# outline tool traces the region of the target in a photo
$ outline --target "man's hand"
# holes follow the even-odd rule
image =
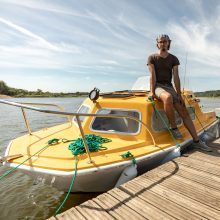
[[[156,95],[154,93],[150,92],[149,95],[150,98],[151,96],[153,101],[154,100],[156,99]]]

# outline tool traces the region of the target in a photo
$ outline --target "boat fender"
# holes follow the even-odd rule
[[[202,141],[207,142],[214,141],[212,140],[216,139],[217,136],[218,138],[218,129],[219,128],[215,127],[215,130],[207,131],[204,132],[201,136]]]
[[[137,165],[135,164],[133,164],[129,166],[124,169],[119,178],[115,186],[116,187],[120,186],[120,185],[125,183],[131,180],[137,176]]]
[[[180,148],[176,148],[170,152],[162,161],[161,164],[165,163],[169,161],[173,160],[173,159],[181,156],[181,153]]]
[[[201,138],[203,142],[207,142],[210,141],[211,137],[208,132],[204,132],[201,137]]]

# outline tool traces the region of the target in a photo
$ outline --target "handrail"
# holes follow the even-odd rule
[[[65,108],[56,104],[44,103],[31,103],[21,102],[17,102],[24,105],[42,106],[50,106],[57,107],[59,110],[64,111],[65,111]],[[71,123],[72,122],[69,116],[67,116],[69,122]]]
[[[150,135],[154,145],[155,147],[156,145],[154,138],[151,133],[146,124],[140,120],[132,116],[119,115],[115,114],[114,115],[106,114],[97,114],[79,113],[73,113],[61,111],[47,110],[42,109],[34,107],[29,106],[27,105],[28,103],[23,104],[15,102],[8,101],[0,99],[0,103],[1,103],[14,106],[16,107],[20,107],[22,110],[23,113],[23,109],[27,109],[45,113],[60,115],[73,116],[75,116],[77,119],[77,123],[80,130],[80,131],[87,154],[89,158],[89,163],[94,163],[92,162],[90,154],[89,149],[86,142],[84,133],[82,127],[80,119],[79,121],[79,116],[99,117],[118,118],[127,118],[139,122],[137,123],[141,123],[143,125]],[[30,134],[31,134],[30,129],[28,126],[27,120],[24,114],[23,114],[29,133]]]

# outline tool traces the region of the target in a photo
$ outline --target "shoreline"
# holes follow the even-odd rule
[[[88,95],[71,96],[69,96],[67,95],[66,97],[65,95],[63,96],[64,95],[58,96],[43,96],[45,95],[39,96],[41,95],[37,96],[21,96],[23,97],[10,96],[2,94],[0,94],[0,99],[4,99],[19,98],[71,98],[75,97],[73,98],[80,97],[88,97]],[[220,98],[220,96],[215,97],[205,96],[195,96],[198,98]]]
[[[8,99],[13,98],[13,97],[6,95],[0,94],[0,99]]]
[[[73,98],[84,97],[88,97],[87,95],[73,96],[23,96],[21,97],[11,96],[0,94],[0,99],[4,99],[19,98]]]

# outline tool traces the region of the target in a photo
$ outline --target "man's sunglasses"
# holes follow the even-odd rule
[[[168,43],[168,41],[158,41],[159,44],[166,43]]]

